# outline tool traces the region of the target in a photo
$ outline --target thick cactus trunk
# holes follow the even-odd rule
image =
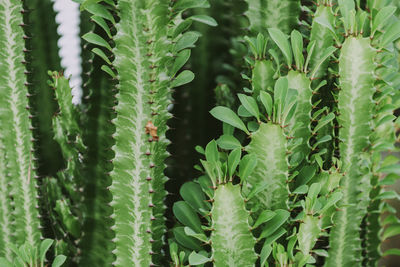
[[[262,123],[257,131],[252,134],[251,141],[249,145],[245,148],[249,153],[256,156],[257,160],[257,166],[254,172],[249,178],[249,183],[254,186],[258,184],[265,183],[269,185],[261,192],[257,194],[255,204],[257,203],[261,204],[261,210],[270,209],[286,209],[289,194],[287,182],[289,168],[287,158],[287,140],[282,126],[278,124],[275,124],[271,123]]]
[[[32,142],[31,125],[26,85],[27,81],[25,76],[26,68],[24,64],[25,60],[24,55],[25,50],[24,32],[21,25],[24,25],[22,13],[23,9],[21,1],[17,0],[2,0],[0,7],[0,45],[2,48],[0,52],[0,78],[2,81],[0,85],[0,123],[3,127],[2,133],[3,139],[4,149],[7,153],[7,164],[5,172],[10,181],[11,193],[13,195],[14,209],[13,215],[14,219],[12,234],[19,246],[25,242],[33,246],[38,245],[41,235],[39,229],[40,223],[37,202],[38,194],[36,186],[36,168],[34,163],[35,159]]]
[[[248,222],[249,218],[249,214],[245,207],[245,202],[241,194],[241,190],[239,185],[234,186],[231,183],[219,185],[214,194],[214,203],[211,211],[212,217],[212,225],[213,231],[211,235],[212,250],[212,254],[214,261],[214,266],[219,267],[226,267],[230,266],[241,267],[249,267],[254,266],[257,256],[254,251],[255,239],[249,230],[250,226]]]
[[[330,256],[327,261],[326,266],[360,266],[361,262],[361,254],[360,227],[362,219],[366,212],[365,200],[369,198],[369,191],[360,191],[360,183],[370,183],[362,179],[363,174],[360,171],[360,154],[363,153],[369,144],[368,140],[371,133],[371,122],[373,115],[373,104],[372,100],[374,92],[373,85],[375,81],[374,76],[375,67],[374,60],[376,53],[370,42],[370,38],[354,37],[348,37],[343,44],[339,60],[339,70],[341,90],[338,97],[338,108],[340,115],[338,118],[339,123],[342,127],[339,132],[340,146],[340,153],[342,164],[342,170],[346,175],[342,178],[341,183],[343,197],[341,201],[342,206],[340,211],[337,212],[334,218],[335,225],[330,234]]]

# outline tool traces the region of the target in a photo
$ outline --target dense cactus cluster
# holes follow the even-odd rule
[[[83,98],[80,104],[73,104],[69,80],[60,69],[55,18],[51,0],[0,0],[0,126],[0,266],[185,266],[344,266],[377,266],[383,256],[400,255],[399,248],[381,249],[382,242],[400,234],[400,224],[390,200],[400,200],[399,194],[387,188],[397,182],[400,173],[397,142],[400,78],[399,59],[400,19],[397,1],[385,0],[246,0],[240,1],[204,0],[73,0],[80,5],[81,17]]]

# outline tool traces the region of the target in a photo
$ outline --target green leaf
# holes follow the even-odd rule
[[[381,42],[380,43],[380,47],[385,47],[389,44],[400,38],[400,20],[396,20],[395,22],[390,24],[385,30],[385,31],[382,36]]]
[[[260,94],[260,99],[265,108],[268,115],[268,117],[270,117],[272,116],[272,112],[273,104],[272,98],[270,94],[264,91],[261,91]]]
[[[110,29],[107,24],[105,20],[102,17],[98,16],[92,16],[91,19],[97,24],[106,32],[107,36],[111,39],[112,37]]]
[[[257,121],[260,121],[260,114],[256,100],[253,97],[242,94],[238,94],[239,99],[241,103],[247,111],[257,119]]]
[[[384,232],[383,236],[383,240],[387,240],[386,239],[400,234],[400,225],[391,225],[387,227]]]
[[[271,244],[281,237],[282,236],[287,232],[287,230],[283,228],[280,228],[277,230],[272,234],[268,236],[265,240],[265,244]]]
[[[228,157],[228,172],[230,177],[234,177],[233,176],[240,161],[241,155],[241,149],[242,148],[238,147],[231,152]]]
[[[23,245],[19,247],[20,254],[22,258],[20,258],[26,262],[26,263],[30,262],[31,258],[30,260],[30,255],[29,250],[31,249],[29,244],[27,243],[23,244]]]
[[[219,161],[218,149],[217,144],[215,140],[211,140],[207,145],[205,151],[206,160],[210,162],[215,162]]]
[[[185,201],[186,202],[194,209],[200,213],[204,215],[204,211],[208,211],[209,209],[208,203],[206,202],[206,198],[199,184],[190,181],[183,184],[181,188],[180,189],[180,194]]]
[[[239,105],[237,112],[237,114],[241,117],[248,118],[252,117],[252,114],[248,111],[247,110],[243,105]]]
[[[379,171],[376,172],[385,173],[392,173],[400,175],[400,164],[393,164],[391,165],[385,166],[377,170]]]
[[[226,107],[221,106],[217,106],[210,111],[210,114],[217,119],[230,125],[237,128],[242,130],[246,133],[249,134],[249,132],[244,124],[240,118],[230,109]]]
[[[169,250],[171,258],[173,261],[175,265],[179,265],[178,248],[178,246],[176,242],[171,241],[171,239],[168,240],[169,246]]]
[[[112,49],[110,45],[100,36],[92,32],[89,32],[82,36],[83,39],[90,43],[104,47],[111,51]]]
[[[52,267],[59,267],[63,265],[67,258],[65,255],[57,255],[52,264]]]
[[[171,88],[173,88],[178,87],[191,82],[194,78],[195,77],[194,73],[189,70],[183,70],[178,76],[174,78],[171,84]]]
[[[192,252],[189,256],[189,264],[194,266],[204,264],[211,261],[212,260],[202,255],[195,252]]]
[[[102,70],[108,74],[113,78],[117,77],[116,76],[116,75],[110,67],[106,65],[102,65],[101,67],[101,71]]]
[[[305,184],[303,185],[302,185],[296,188],[292,193],[295,194],[306,194],[308,190],[308,186]]]
[[[320,129],[332,121],[335,117],[334,113],[329,113],[329,114],[325,116],[321,119],[319,121],[316,127],[314,128],[313,133],[317,133]]]
[[[290,214],[288,211],[280,209],[277,209],[275,212],[276,214],[268,223],[265,227],[260,236],[259,239],[265,238],[271,235],[272,234],[287,221],[290,215]]]
[[[202,249],[201,244],[201,242],[197,239],[191,236],[188,236],[185,232],[185,227],[174,227],[172,231],[174,236],[174,237],[179,244],[189,249],[198,251]]]
[[[178,0],[173,7],[173,10],[178,11],[185,10],[191,8],[209,8],[210,6],[210,5],[207,0]]]
[[[276,213],[270,210],[265,210],[261,212],[253,226],[253,228],[256,228],[262,224],[265,223],[269,221],[274,217],[275,217]]]
[[[106,7],[100,4],[91,4],[86,6],[85,5],[85,10],[96,16],[98,16],[108,20],[115,24],[115,21],[113,17]]]
[[[340,191],[338,192],[334,192],[328,199],[328,200],[324,206],[319,212],[321,214],[322,214],[326,211],[331,207],[337,203],[343,196],[343,195]]]
[[[183,225],[188,226],[198,233],[202,233],[203,231],[201,227],[201,223],[200,220],[194,211],[186,202],[182,201],[179,201],[174,203],[173,208],[173,212],[177,220],[183,224]]]
[[[291,43],[294,57],[297,69],[300,70],[304,69],[303,68],[304,63],[303,46],[303,38],[301,34],[301,33],[296,30],[293,30],[291,34]]]
[[[175,51],[179,52],[180,51],[187,48],[193,48],[195,44],[201,35],[200,33],[192,31],[190,31],[185,33],[180,37],[180,38],[175,45]]]
[[[180,51],[177,56],[174,62],[171,72],[171,76],[175,76],[175,75],[186,63],[190,57],[191,53],[191,50],[189,49],[185,49],[181,51]]]
[[[111,65],[112,64],[111,62],[106,55],[102,50],[96,47],[95,49],[94,47],[91,51],[95,54],[99,56],[107,63]]]
[[[377,197],[377,199],[396,199],[400,200],[400,198],[398,194],[394,191],[388,191],[380,193]]]
[[[283,108],[285,104],[285,101],[288,90],[288,79],[285,77],[280,77],[276,82],[274,88],[274,96],[275,104],[274,102],[275,110],[275,116],[279,116],[282,114]]]
[[[234,136],[226,134],[225,134],[221,136],[220,137],[217,141],[218,146],[223,149],[228,150],[230,150],[242,147],[240,143]]]
[[[292,52],[288,38],[283,32],[278,29],[274,28],[269,28],[268,31],[272,39],[280,49],[282,52],[285,58],[286,58],[287,64],[290,67],[292,64]]]
[[[385,251],[384,252],[382,256],[385,257],[390,255],[399,256],[400,256],[400,249],[396,248],[391,248],[393,249],[389,249]]]
[[[265,264],[267,264],[267,260],[272,251],[272,249],[271,244],[267,243],[266,242],[263,246],[263,247],[260,254],[260,266],[269,266]]]
[[[319,59],[315,64],[314,70],[313,68],[310,78],[310,79],[314,79],[315,76],[321,66],[325,61],[326,60],[338,49],[332,46],[325,49],[322,55]]]
[[[244,156],[240,162],[239,169],[239,175],[242,182],[247,180],[247,179],[254,170],[257,164],[257,158],[255,155],[251,154],[248,154]]]
[[[81,11],[85,10],[86,7],[90,5],[95,4],[101,1],[102,0],[77,0],[76,2],[82,3],[81,4],[80,9]]]
[[[375,32],[375,31],[379,29],[383,28],[396,11],[396,7],[392,6],[387,6],[382,8],[381,8],[373,20],[372,28],[371,30],[373,36]]]
[[[205,15],[194,15],[188,18],[194,21],[200,22],[207,25],[214,27],[218,25],[217,21],[213,18],[209,16]]]
[[[314,21],[324,27],[327,28],[336,40],[338,39],[338,37],[335,30],[333,26],[327,18],[323,16],[319,16],[315,18]]]
[[[190,228],[188,227],[184,227],[184,231],[186,235],[194,238],[205,243],[207,243],[209,241],[206,235],[201,233],[200,234],[195,232]]]
[[[323,257],[327,257],[329,256],[327,251],[323,249],[317,249],[312,251],[314,252],[314,253],[319,256]]]
[[[53,240],[51,239],[45,239],[41,242],[40,247],[40,261],[43,262],[45,261],[46,254],[49,249],[52,245],[53,244]]]

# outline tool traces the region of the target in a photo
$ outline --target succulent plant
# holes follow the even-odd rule
[[[400,234],[400,224],[390,200],[400,200],[399,194],[386,187],[397,182],[400,171],[397,146],[399,125],[398,114],[400,95],[399,55],[400,21],[394,0],[318,0],[314,2],[294,0],[253,0],[239,1],[197,0],[79,0],[81,14],[83,99],[80,104],[73,104],[69,77],[64,76],[57,53],[54,13],[51,1],[25,0],[0,0],[0,78],[0,225],[0,266],[202,266],[345,266],[377,266],[382,257],[400,254],[400,249],[393,248],[383,251],[381,242]],[[200,158],[200,162],[190,171],[189,166]],[[214,129],[216,121],[221,124],[220,130]],[[215,138],[207,143],[205,136]]]

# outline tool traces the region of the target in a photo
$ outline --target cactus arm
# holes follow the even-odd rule
[[[279,208],[286,209],[288,196],[289,194],[287,185],[288,169],[289,169],[286,152],[287,152],[287,140],[283,129],[280,125],[271,123],[262,123],[257,131],[252,134],[251,140],[250,144],[246,147],[246,151],[256,156],[257,158],[257,167],[253,173],[249,178],[249,184],[254,186],[260,183],[266,182],[270,185],[255,197],[256,201],[261,204],[262,209],[270,209],[274,210]]]
[[[332,34],[329,29],[321,25],[317,21],[322,19],[328,21],[332,26],[335,19],[333,11],[331,6],[325,4],[320,2],[313,16],[313,21],[311,27],[310,38],[310,42],[315,41],[315,47],[313,51],[312,55],[310,59],[310,69],[314,69],[319,60],[322,56],[325,49],[334,45],[334,40]],[[324,61],[321,65],[316,72],[315,77],[321,79],[325,78],[328,70],[329,61]]]
[[[296,138],[302,138],[302,144],[298,146],[297,151],[301,151],[304,157],[308,155],[310,150],[308,143],[309,138],[310,140],[311,133],[310,129],[312,105],[311,101],[312,97],[311,82],[305,73],[300,72],[296,71],[290,71],[287,76],[289,88],[295,89],[298,93],[297,100],[297,107],[294,115],[290,123],[290,127],[295,129],[292,135]]]
[[[253,32],[257,32],[266,33],[268,28],[279,28],[288,35],[291,31],[291,30],[295,28],[298,23],[300,14],[300,1],[298,0],[253,0],[245,0],[248,4],[248,11],[244,14],[249,18],[250,22],[250,30]]]
[[[103,59],[91,52],[94,46],[87,42],[82,42],[82,63],[83,97],[82,102],[84,113],[82,120],[85,126],[83,130],[83,139],[84,143],[87,147],[87,151],[84,155],[84,168],[83,170],[85,177],[93,177],[84,181],[85,209],[85,215],[83,227],[84,234],[78,248],[82,250],[79,263],[84,266],[88,265],[103,266],[109,265],[113,262],[112,247],[110,240],[113,234],[110,228],[112,223],[109,217],[112,211],[108,204],[111,198],[110,191],[106,188],[111,185],[111,180],[108,173],[112,168],[111,160],[113,156],[111,152],[112,140],[112,135],[114,132],[114,127],[110,122],[114,115],[113,109],[115,98],[115,81],[112,81],[108,75],[105,75],[101,67],[104,63]],[[90,31],[92,31],[106,40],[110,39],[102,28],[90,21],[91,14],[86,11],[81,11],[81,31],[82,35]],[[108,57],[112,53],[102,50]]]
[[[152,212],[149,206],[152,202],[150,191],[152,182],[145,179],[155,179],[150,174],[150,161],[146,153],[150,147],[149,138],[145,132],[146,123],[152,119],[150,115],[150,106],[146,101],[148,97],[147,71],[144,67],[148,65],[146,56],[147,52],[144,44],[146,40],[140,27],[141,21],[145,21],[141,13],[144,4],[139,2],[120,1],[117,6],[120,13],[120,23],[115,26],[119,34],[115,37],[116,46],[114,52],[116,58],[114,64],[119,72],[119,92],[117,96],[119,103],[116,108],[117,116],[113,122],[116,127],[115,137],[116,143],[113,149],[115,151],[114,168],[111,173],[112,183],[110,189],[113,195],[112,205],[114,209],[115,224],[113,228],[116,234],[115,242],[116,246],[114,253],[116,257],[116,266],[146,266],[151,264],[151,255],[152,247],[150,241],[152,236],[145,231],[151,231],[151,222]],[[135,103],[134,106],[128,103]]]
[[[116,131],[114,135],[115,143],[113,149],[115,156],[113,162],[114,168],[110,173],[112,181],[110,188],[113,198],[110,204],[115,209],[112,216],[115,221],[113,228],[117,236],[113,239],[116,247],[113,252],[116,257],[114,264],[121,266],[145,266],[153,264],[159,264],[161,260],[160,250],[163,245],[163,236],[165,229],[163,216],[165,207],[163,203],[166,193],[164,186],[167,179],[164,174],[164,161],[167,156],[166,148],[169,143],[165,135],[167,128],[166,121],[171,117],[167,109],[171,101],[172,88],[190,82],[193,78],[193,73],[185,71],[176,76],[177,69],[169,65],[174,58],[169,55],[174,55],[184,48],[188,48],[182,40],[182,32],[174,37],[174,32],[182,21],[181,12],[188,8],[187,4],[180,1],[137,1],[133,2],[124,0],[117,4],[120,20],[116,25],[117,34],[114,39],[116,45],[112,50],[115,57],[113,64],[118,73],[117,77],[119,81],[117,98],[118,104],[115,108],[116,118],[112,121],[116,127]],[[208,7],[207,1],[189,5],[191,7]],[[190,32],[191,37],[197,33]]]
[[[240,267],[249,266],[254,266],[257,257],[254,251],[255,239],[251,234],[250,227],[248,222],[249,214],[245,208],[245,203],[244,199],[241,195],[241,190],[239,185],[227,184],[219,185],[214,194],[214,204],[211,211],[212,217],[212,225],[213,231],[211,236],[213,261],[216,267],[229,266],[235,266]]]
[[[7,172],[10,178],[11,187],[14,197],[15,209],[14,214],[15,222],[14,226],[15,236],[17,244],[21,244],[25,242],[34,246],[38,244],[40,236],[39,226],[40,222],[38,218],[39,214],[37,207],[37,199],[38,195],[36,187],[36,170],[33,163],[35,158],[32,152],[32,135],[30,131],[31,125],[29,112],[26,107],[29,108],[28,104],[25,73],[26,69],[24,65],[24,52],[25,46],[23,30],[20,25],[23,25],[23,18],[21,12],[23,9],[21,1],[13,0],[5,0],[0,7],[0,43],[2,48],[0,54],[0,78],[3,81],[0,86],[1,102],[0,107],[0,124],[6,126],[3,130],[4,140],[4,147],[7,152],[8,161]]]
[[[343,196],[341,204],[347,205],[336,213],[334,219],[335,224],[330,235],[330,257],[327,258],[326,266],[346,266],[350,264],[360,264],[361,252],[359,233],[361,221],[366,208],[364,205],[360,206],[358,189],[361,182],[359,169],[357,168],[360,154],[368,145],[368,138],[371,132],[370,122],[373,114],[371,114],[373,107],[372,97],[374,93],[373,85],[375,81],[374,76],[375,67],[374,62],[375,51],[371,46],[369,38],[355,37],[349,37],[344,42],[341,50],[339,68],[341,90],[338,97],[338,108],[340,115],[338,118],[339,123],[342,127],[339,132],[341,160],[343,165],[342,170],[347,174],[341,179],[341,184]],[[369,193],[369,191],[361,193],[364,195]]]
[[[82,135],[79,123],[79,113],[76,106],[72,102],[72,95],[69,80],[60,73],[54,72],[48,72],[52,79],[49,83],[55,94],[59,109],[53,118],[54,138],[60,146],[63,157],[66,162],[66,167],[58,172],[55,178],[50,178],[46,186],[49,212],[53,221],[53,229],[58,240],[57,247],[64,247],[61,252],[69,255],[68,260],[76,263],[77,249],[82,233],[82,208],[83,196],[80,191],[83,185],[81,158],[82,154],[85,150],[82,140]]]

